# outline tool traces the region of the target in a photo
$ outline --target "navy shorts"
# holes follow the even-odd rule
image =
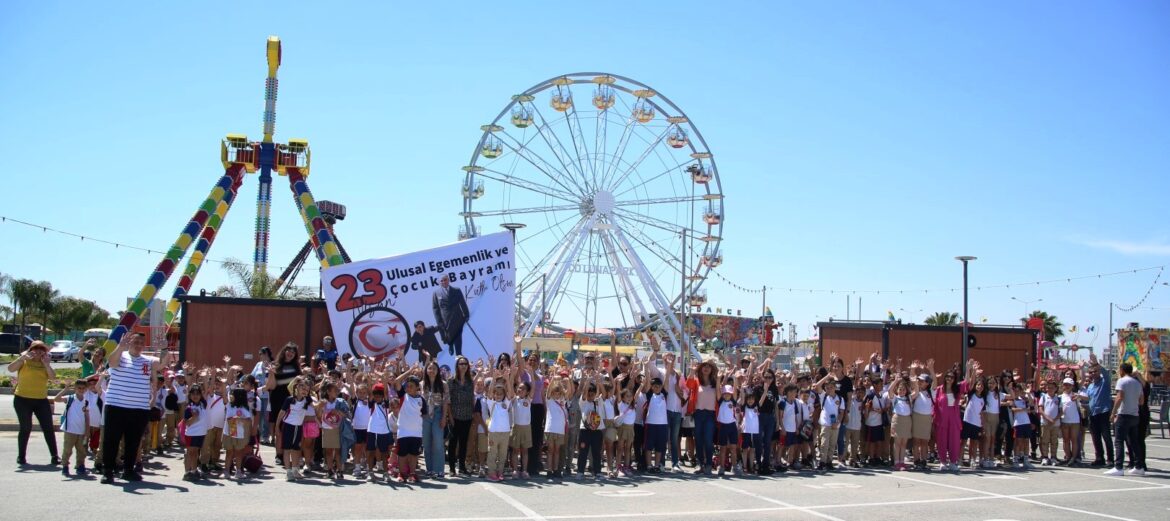
[[[282,441],[281,446],[282,450],[297,450],[301,449],[301,444],[303,436],[302,431],[302,426],[298,425],[293,425],[282,422],[281,429]]]
[[[884,430],[884,426],[865,426],[865,440],[868,442],[881,442],[885,440]]]
[[[795,432],[784,432],[784,446],[794,446],[799,444],[799,435]]]
[[[1014,429],[1015,439],[1021,439],[1030,438],[1033,432],[1031,423],[1023,425],[1015,426]]]
[[[372,451],[378,451],[384,453],[388,453],[393,441],[393,434],[383,434],[369,433],[365,435],[365,442],[367,450]],[[367,431],[360,431],[364,433]]]
[[[982,428],[967,422],[962,422],[961,439],[966,440],[976,440],[982,437]]]
[[[694,438],[694,427],[680,427],[680,438]]]
[[[748,448],[753,448],[759,441],[759,434],[750,434],[744,433],[741,437],[740,444],[741,448],[747,449]]]
[[[205,437],[203,434],[198,436],[188,436],[188,440],[187,445],[188,448],[202,448],[204,444]]]
[[[663,453],[666,447],[669,430],[668,425],[646,424],[645,445],[645,450],[650,450],[659,453]]]
[[[421,454],[421,447],[422,441],[421,437],[403,437],[398,440],[397,451],[397,455],[401,457],[411,455],[416,456]]]
[[[716,434],[715,445],[723,446],[725,445],[734,446],[738,445],[738,431],[735,423],[717,423],[717,432]]]
[[[366,444],[367,434],[367,430],[361,429],[354,429],[355,440],[355,444],[359,444],[364,445]]]

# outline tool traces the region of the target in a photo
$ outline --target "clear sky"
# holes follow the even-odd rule
[[[217,143],[228,132],[260,138],[265,37],[279,34],[284,44],[276,138],[308,137],[314,151],[310,184],[316,196],[348,204],[349,215],[337,232],[355,259],[388,256],[451,242],[460,221],[459,178],[485,124],[518,92],[551,76],[578,71],[606,71],[637,79],[669,95],[701,130],[718,162],[726,202],[722,275],[742,286],[880,290],[960,287],[959,255],[978,255],[971,267],[971,318],[1012,324],[1030,300],[1079,330],[1096,324],[1103,347],[1110,300],[1126,307],[1142,299],[1158,271],[1084,281],[984,290],[975,287],[1095,274],[1170,264],[1170,4],[1158,1],[1106,2],[674,2],[637,7],[627,2],[489,3],[217,3],[43,2],[0,3],[0,215],[157,250],[166,250],[221,172]],[[0,272],[53,282],[64,293],[93,299],[114,312],[136,293],[159,257],[0,222]],[[852,315],[877,320],[890,311],[911,322],[933,311],[961,311],[960,292],[900,293],[852,295]],[[803,338],[817,319],[846,316],[846,295],[769,291],[767,303],[781,321],[797,323]],[[210,254],[251,260],[255,180],[250,178]],[[274,189],[271,264],[282,267],[306,239],[286,184]],[[1114,316],[1117,323],[1170,326],[1169,271],[1138,310]],[[758,315],[761,295],[742,293],[713,277],[707,284],[711,305]],[[194,287],[212,289],[227,280],[221,269],[210,264]],[[1091,344],[1093,333],[1068,338]]]

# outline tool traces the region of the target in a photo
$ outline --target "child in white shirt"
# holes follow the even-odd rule
[[[87,385],[85,380],[78,379],[74,383],[74,394],[65,396],[65,388],[55,397],[55,401],[65,403],[65,410],[61,417],[60,429],[63,433],[64,439],[64,450],[61,462],[63,476],[69,476],[69,458],[76,450],[76,463],[75,470],[78,476],[84,476],[87,472],[84,464],[86,455],[86,442],[89,431],[89,409],[96,408],[96,404],[91,405],[86,397]]]

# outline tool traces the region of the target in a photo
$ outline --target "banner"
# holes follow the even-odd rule
[[[339,353],[353,353],[377,358],[395,356],[402,352],[408,362],[424,361],[433,356],[441,365],[453,369],[456,355],[462,354],[473,362],[480,358],[493,359],[501,353],[513,351],[514,339],[515,279],[514,248],[510,232],[501,232],[441,247],[394,257],[361,261],[328,268],[322,274],[325,300]]]

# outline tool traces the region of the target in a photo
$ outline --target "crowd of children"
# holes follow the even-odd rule
[[[318,474],[322,479],[415,482],[452,473],[492,480],[537,478],[528,471],[541,468],[547,480],[626,478],[642,473],[682,472],[685,464],[698,474],[768,475],[794,471],[826,471],[865,466],[910,471],[1010,468],[1024,470],[1041,465],[1083,465],[1085,432],[1091,415],[1089,387],[1104,373],[1095,358],[1056,375],[1035,371],[1029,380],[1018,371],[986,375],[978,360],[937,371],[933,361],[880,360],[877,354],[848,363],[833,354],[825,367],[797,373],[775,370],[772,357],[730,356],[692,363],[685,377],[672,354],[653,350],[645,359],[584,353],[573,363],[545,360],[516,351],[492,361],[459,357],[452,375],[432,360],[409,365],[402,356],[375,360],[343,356],[331,360],[303,359],[296,344],[288,344],[276,358],[269,353],[250,373],[226,357],[221,367],[180,366],[164,355],[167,372],[155,382],[151,415],[138,464],[178,449],[188,481],[216,476],[244,481],[264,467],[258,447],[269,443],[277,449],[275,464],[290,482]],[[57,395],[65,444],[63,474],[70,475],[68,458],[76,456],[75,473],[84,475],[87,452],[101,462],[103,373],[98,372]],[[1144,471],[1144,454],[1130,454],[1131,474]],[[1113,452],[1106,460],[1099,445],[1094,463],[1113,467]]]

